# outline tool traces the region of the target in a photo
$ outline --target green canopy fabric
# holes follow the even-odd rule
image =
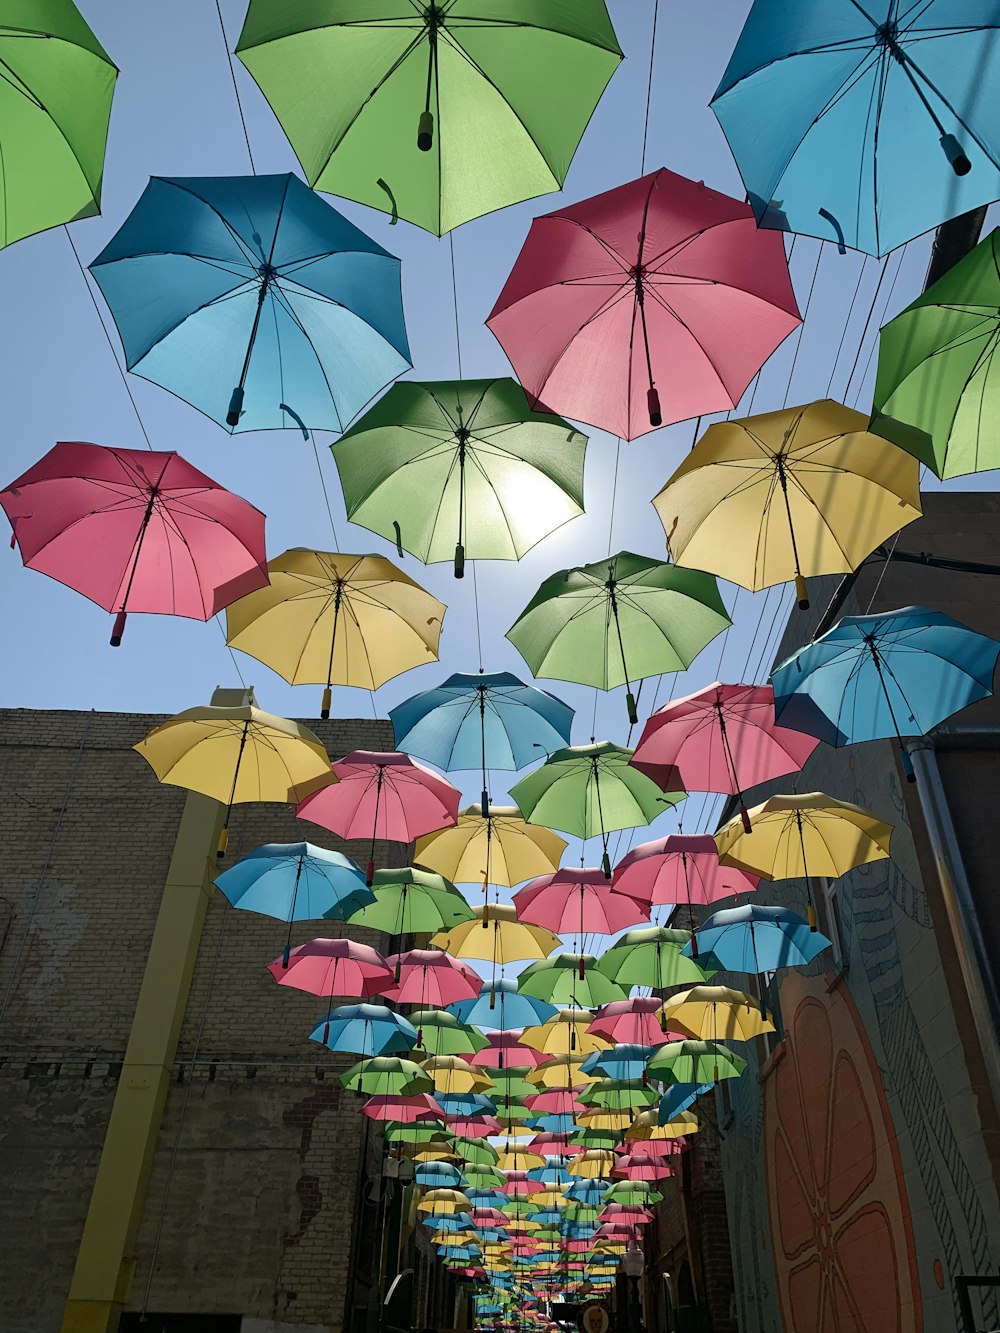
[[[597,1081],[576,1093],[577,1099],[585,1106],[603,1107],[614,1110],[638,1107],[649,1107],[660,1100],[659,1092],[652,1087],[639,1081],[631,1081],[606,1078]]]
[[[654,925],[629,930],[609,949],[602,955],[597,965],[599,971],[625,988],[635,985],[657,988],[702,982],[715,970],[704,968],[681,952],[691,939],[691,932]]]
[[[1000,230],[996,229],[882,329],[871,430],[910,452],[943,479],[1000,467],[1000,436],[994,427],[1000,412],[1000,363],[995,359],[1000,341]]]
[[[665,1044],[658,1048],[647,1064],[648,1077],[667,1083],[712,1083],[724,1078],[739,1077],[747,1067],[747,1062],[736,1055],[721,1042],[687,1040]]]
[[[531,964],[522,971],[518,978],[518,990],[526,995],[560,1006],[596,1008],[602,1005],[627,998],[625,990],[596,969],[597,959],[592,956],[576,954],[556,954],[550,957]]]
[[[418,1047],[428,1054],[436,1056],[451,1055],[464,1056],[478,1052],[489,1044],[478,1028],[464,1023],[454,1015],[443,1009],[426,1009],[411,1012],[407,1019],[418,1031],[419,1038]]]
[[[474,919],[474,913],[457,888],[442,875],[412,867],[376,870],[371,888],[376,901],[359,909],[348,918],[352,924],[367,926],[394,936],[411,933],[431,933],[452,928],[464,921]]]
[[[714,575],[622,551],[606,560],[558,572],[546,580],[506,636],[517,648],[535,676],[570,681],[609,690],[652,675],[685,670],[704,647],[730,624]],[[630,690],[628,696],[630,722],[638,721]]]
[[[622,56],[603,0],[381,0],[297,0],[293,5],[251,0],[236,52],[270,103],[296,152],[310,186],[401,216],[438,236],[484,213],[561,188],[586,124]]]
[[[456,576],[461,576],[465,558],[518,560],[541,539],[583,512],[583,470],[587,438],[557,415],[532,411],[522,387],[510,378],[398,383],[331,447],[343,489],[348,518],[393,541],[426,564],[454,559]]]
[[[54,226],[98,214],[109,116],[118,71],[71,0],[0,0],[0,247]]]
[[[370,1096],[404,1096],[426,1093],[433,1094],[434,1086],[433,1081],[420,1065],[408,1059],[391,1056],[384,1056],[358,1061],[339,1078],[345,1088]]]

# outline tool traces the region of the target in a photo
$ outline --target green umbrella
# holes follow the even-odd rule
[[[557,573],[545,581],[507,634],[536,677],[554,678],[610,690],[625,684],[629,722],[636,725],[638,716],[630,682],[654,675],[685,670],[701,650],[730,623],[714,576],[623,551],[604,560]]]
[[[598,960],[597,969],[609,978],[625,988],[635,985],[651,987],[656,990],[677,985],[703,982],[715,969],[706,969],[681,953],[691,938],[691,932],[654,925],[629,930]]]
[[[495,1098],[501,1106],[506,1096],[515,1104],[519,1103],[523,1098],[537,1094],[538,1088],[527,1081],[525,1075],[530,1072],[531,1066],[513,1066],[489,1071],[496,1087]]]
[[[463,1169],[463,1175],[467,1183],[467,1188],[476,1188],[503,1187],[507,1181],[504,1175],[492,1165],[482,1163],[470,1165]]]
[[[348,518],[391,540],[426,564],[453,559],[456,578],[463,575],[465,558],[516,560],[561,525],[583,512],[583,474],[586,437],[558,416],[532,411],[522,388],[513,379],[397,383],[331,447],[343,489]]]
[[[409,1015],[409,1022],[418,1030],[418,1044],[424,1051],[437,1056],[474,1054],[488,1045],[488,1041],[478,1029],[463,1022],[454,1015],[443,1009],[428,1009],[414,1012]]]
[[[591,1205],[576,1203],[567,1206],[564,1213],[566,1220],[581,1223],[594,1222],[598,1217],[599,1209]]]
[[[378,0],[299,0],[293,5],[251,0],[236,52],[262,89],[287,134],[311,186],[401,216],[438,236],[484,213],[561,188],[588,119],[622,56],[603,0]]]
[[[666,1083],[711,1083],[726,1078],[739,1077],[747,1067],[747,1062],[736,1055],[721,1043],[709,1041],[686,1040],[668,1043],[658,1048],[647,1064],[647,1072],[650,1077]]]
[[[567,832],[582,839],[600,835],[603,843],[602,863],[606,877],[610,879],[611,870],[607,844],[610,831],[647,825],[659,814],[683,800],[686,794],[682,790],[666,791],[673,770],[663,769],[663,787],[629,764],[633,751],[606,741],[594,744],[564,748],[551,753],[544,763],[514,786],[510,793],[526,821]]]
[[[518,991],[529,996],[555,1005],[592,1008],[627,998],[625,990],[597,969],[597,959],[592,955],[556,954],[527,966],[518,976]]]
[[[398,1125],[389,1123],[384,1126],[384,1135],[387,1140],[400,1143],[405,1143],[426,1148],[434,1147],[454,1152],[454,1137],[441,1125],[432,1126],[421,1124]]]
[[[528,1218],[542,1210],[528,1199],[516,1196],[512,1196],[504,1206],[503,1211],[511,1218],[517,1217]]]
[[[882,329],[871,429],[916,456],[942,479],[1000,467],[1000,439],[994,426],[1000,407],[1000,362],[995,358],[1000,342],[1000,231],[995,230]]]
[[[71,0],[0,0],[0,247],[57,225],[99,213],[107,130],[117,70]]]
[[[651,1183],[643,1181],[621,1180],[612,1184],[604,1195],[603,1203],[651,1205],[662,1200],[663,1196]]]
[[[453,1143],[453,1150],[464,1162],[484,1166],[492,1166],[498,1161],[498,1153],[489,1141],[485,1139],[477,1140],[456,1136]],[[469,1178],[469,1171],[463,1168],[463,1173]]]
[[[606,1149],[610,1150],[619,1146],[621,1142],[621,1135],[613,1131],[585,1127],[581,1127],[569,1136],[569,1142],[576,1145],[582,1145],[588,1150]]]
[[[394,936],[413,933],[430,933],[451,928],[465,921],[474,919],[474,913],[457,888],[441,875],[413,867],[376,870],[371,888],[376,901],[356,910],[348,919],[352,924],[366,926]]]
[[[434,1092],[433,1081],[417,1062],[387,1055],[359,1061],[341,1076],[341,1083],[346,1088],[370,1096],[406,1096]]]
[[[577,1101],[586,1106],[605,1107],[615,1110],[638,1107],[649,1107],[661,1100],[657,1090],[639,1081],[627,1081],[608,1078],[599,1080],[576,1093]]]

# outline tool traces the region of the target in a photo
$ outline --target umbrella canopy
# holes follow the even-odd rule
[[[615,890],[650,905],[686,903],[690,907],[695,903],[705,903],[755,890],[759,881],[757,877],[744,871],[721,864],[714,839],[709,835],[688,835],[676,834],[638,845],[614,867],[612,884]]]
[[[589,1009],[565,1008],[560,1010],[543,1024],[526,1028],[522,1035],[524,1041],[545,1055],[565,1054],[580,1057],[595,1050],[604,1049],[608,1043],[604,1038],[591,1032],[590,1027],[592,1016]]]
[[[698,933],[701,951],[710,953],[728,971],[757,975],[790,966],[805,966],[831,944],[826,937],[811,927],[809,922],[790,909],[752,904],[718,912],[706,919]],[[767,1014],[762,993],[760,1005],[762,1017]],[[696,1075],[691,1075],[690,1082],[705,1081]]]
[[[647,997],[634,997],[626,1001],[613,1002],[601,1008],[591,1022],[589,1032],[605,1040],[631,1046],[652,1047],[674,1038],[671,1030],[677,1025],[661,1023],[661,1000],[655,996]]]
[[[463,1022],[444,1009],[413,1010],[409,1016],[411,1024],[416,1028],[418,1039],[415,1045],[421,1046],[426,1053],[436,1056],[451,1055],[470,1055],[486,1046],[486,1038],[474,1027]]]
[[[578,868],[567,867],[534,879],[513,895],[513,904],[520,920],[539,925],[559,933],[577,933],[581,944],[585,934],[615,934],[648,918],[648,913],[638,901],[610,889],[601,868]]]
[[[99,214],[107,132],[117,70],[71,0],[40,0],[27,6],[6,1],[0,9],[0,62],[5,72],[0,84],[0,120],[3,126],[3,205],[0,209],[0,247],[49,228]]]
[[[641,1182],[620,1181],[610,1185],[604,1197],[606,1201],[624,1204],[651,1204],[661,1201],[662,1196],[652,1185]]]
[[[836,878],[859,865],[888,857],[892,827],[861,807],[818,793],[773,797],[751,811],[753,834],[747,834],[738,820],[727,823],[715,835],[721,858],[770,880],[818,876]]]
[[[631,1043],[620,1043],[608,1049],[593,1053],[581,1064],[581,1072],[594,1076],[602,1076],[631,1081],[643,1078],[647,1062],[655,1046]],[[657,1041],[654,1045],[661,1044],[659,1038],[664,1035],[660,1033]]]
[[[709,570],[752,591],[794,579],[800,606],[808,606],[807,577],[855,570],[878,544],[920,515],[919,468],[912,456],[867,431],[868,418],[835,402],[824,400],[812,404],[718,423],[710,427],[653,501],[676,563]]]
[[[439,1214],[443,1216],[452,1216],[465,1212],[471,1212],[472,1206],[470,1199],[461,1191],[444,1188],[428,1190],[417,1203],[417,1212],[423,1214]]]
[[[416,1184],[422,1186],[430,1188],[461,1188],[464,1183],[464,1178],[456,1167],[448,1163],[442,1162],[427,1162],[418,1164],[415,1170],[414,1179]]]
[[[264,0],[252,0],[235,52],[260,86],[282,124],[311,186],[400,216],[437,235],[495,209],[560,188],[589,117],[622,56],[603,0],[585,0],[570,7],[505,0],[450,3],[435,0],[418,9],[405,0],[390,0],[369,13],[347,4],[277,11]]]
[[[393,982],[393,971],[387,962],[374,948],[351,940],[318,938],[290,949],[287,960],[282,956],[266,966],[277,983],[318,995],[355,997],[364,1000],[378,994]]]
[[[648,926],[628,931],[613,947],[605,952],[596,969],[623,989],[638,985],[650,986],[657,990],[690,982],[699,983],[706,979],[706,972],[682,952],[691,939],[691,932],[660,926]]]
[[[614,1153],[610,1151],[597,1149],[584,1152],[573,1158],[568,1165],[568,1170],[573,1177],[591,1179],[608,1179],[616,1163],[616,1158]]]
[[[112,647],[120,644],[128,611],[185,616],[205,622],[233,600],[267,583],[263,514],[171,451],[128,450],[80,442],[60,443],[0,493],[0,500],[25,566],[50,576],[116,615],[111,638]],[[9,85],[0,79],[0,99]]]
[[[714,577],[623,551],[605,560],[559,572],[547,579],[507,634],[536,677],[549,677],[610,690],[626,684],[629,721],[634,725],[638,719],[630,682],[653,675],[685,670],[701,650],[730,623]]]
[[[455,824],[461,795],[458,789],[432,770],[397,752],[375,752],[355,750],[333,764],[336,783],[320,789],[300,803],[296,812],[299,817],[328,828],[346,840],[366,838],[371,842],[366,884],[373,883],[375,842],[381,840],[410,843],[420,834]]]
[[[528,1096],[542,1087],[555,1089],[581,1086],[585,1083],[594,1081],[594,1076],[581,1074],[581,1066],[586,1053],[582,1051],[564,1052],[550,1056],[543,1064],[528,1072],[525,1076],[526,1082],[531,1086]]]
[[[697,1099],[706,1092],[711,1091],[714,1085],[710,1083],[676,1083],[668,1086],[659,1104],[658,1113],[658,1125],[667,1125],[696,1103]]]
[[[422,1063],[422,1068],[432,1080],[434,1089],[438,1092],[446,1095],[484,1092],[493,1087],[493,1080],[484,1071],[474,1068],[472,1064],[458,1056],[450,1055],[440,1055],[427,1058]]]
[[[610,1001],[626,999],[626,992],[597,968],[597,959],[591,955],[562,953],[529,965],[518,976],[518,989],[522,994],[554,1004],[579,1008],[595,1008]]]
[[[396,1004],[412,1004],[421,1009],[445,1005],[476,996],[480,990],[481,979],[472,969],[437,949],[415,949],[387,957],[387,962],[394,969],[395,984],[390,983],[382,992],[386,998]]]
[[[507,1064],[534,1067],[543,1062],[543,1054],[525,1043],[519,1030],[487,1032],[488,1045],[474,1055],[471,1063],[481,1068],[500,1068]]]
[[[647,1067],[649,1076],[663,1082],[694,1083],[714,1083],[724,1078],[739,1077],[747,1067],[747,1063],[717,1041],[685,1040],[661,1046],[654,1054]]]
[[[375,1097],[413,1096],[434,1091],[433,1081],[418,1064],[411,1060],[393,1056],[381,1056],[357,1062],[340,1078],[342,1085],[349,1090]]]
[[[310,1039],[322,1043],[331,1051],[350,1052],[369,1057],[409,1051],[417,1044],[417,1031],[410,1022],[401,1015],[383,1006],[368,1004],[359,1004],[336,1008],[310,1033]]]
[[[770,685],[715,684],[661,707],[647,720],[631,762],[639,769],[675,767],[688,789],[738,796],[740,815],[747,823],[742,791],[800,769],[816,746],[809,737],[776,723],[774,693]]]
[[[555,870],[567,845],[564,839],[547,829],[527,823],[515,806],[504,807],[491,804],[485,814],[481,804],[472,804],[460,812],[455,827],[428,834],[418,839],[413,856],[418,863],[445,875],[455,883],[497,884],[511,887],[537,875]]]
[[[444,1120],[443,1111],[436,1101],[427,1093],[408,1096],[377,1096],[369,1098],[361,1108],[363,1114],[374,1120],[391,1122],[397,1124],[415,1124]]]
[[[471,919],[471,909],[455,886],[441,876],[413,867],[374,871],[372,887],[375,902],[350,915],[351,924],[367,926],[394,936],[413,933],[429,933],[443,928],[448,929],[462,921]]]
[[[662,1006],[663,1015],[671,1025],[680,1027],[695,1037],[713,1041],[726,1040],[748,1040],[775,1030],[773,1022],[761,1015],[757,1004],[751,996],[725,986],[699,985],[683,992],[675,993]]]
[[[806,12],[793,0],[756,0],[712,103],[735,157],[757,219],[765,225],[780,226],[880,256],[949,219],[1000,196],[1000,146],[995,125],[996,78],[992,61],[1000,18],[993,5],[969,7],[953,0],[935,0],[904,7],[886,0],[866,5],[840,0]]]
[[[269,585],[230,604],[226,613],[227,642],[268,665],[291,684],[325,684],[320,716],[328,718],[333,684],[374,690],[393,677],[437,658],[443,618],[447,608],[382,555],[350,555],[295,547],[267,562]]]
[[[556,1006],[518,991],[518,982],[511,979],[499,979],[482,987],[478,999],[463,1001],[451,1006],[451,1011],[464,1022],[504,1032],[545,1021],[556,1013]],[[443,944],[453,955],[457,951]],[[441,943],[441,937],[435,937],[436,942]],[[519,1061],[510,1061],[516,1066]],[[553,947],[559,945],[557,939]],[[494,1044],[491,1036],[489,1044]]]
[[[410,366],[401,299],[399,262],[291,174],[242,177],[152,178],[123,226],[90,266],[121,335],[128,369],[170,390],[218,422],[239,431],[287,427],[295,423],[339,431],[386,385]]]
[[[1000,331],[1000,231],[993,231],[881,330],[871,430],[912,453],[940,477],[948,478],[1000,467],[996,439],[983,423],[995,414],[1000,383],[994,365]]]
[[[607,1078],[591,1084],[578,1094],[580,1102],[589,1107],[603,1107],[618,1111],[640,1107],[648,1107],[659,1100],[656,1090],[639,1080],[622,1080]]]
[[[673,779],[670,770],[657,771],[655,780],[630,765],[632,751],[607,741],[560,749],[550,754],[545,763],[511,788],[511,794],[527,821],[554,827],[583,839],[601,835],[603,846],[602,868],[606,879],[612,878],[607,846],[608,832],[647,824],[666,809],[685,799],[676,776],[673,791],[665,791]]]
[[[510,379],[418,383],[409,381],[396,385],[331,447],[343,488],[348,518],[392,541],[427,564],[453,559],[455,576],[463,578],[465,558],[518,560],[543,538],[583,511],[583,473],[586,438],[560,417],[532,410],[520,385]]]
[[[781,238],[758,230],[750,207],[662,168],[633,182],[535,219],[521,252],[487,322],[529,393],[556,410],[630,440],[658,426],[735,407],[752,378],[782,340],[800,323]]]
[[[217,855],[223,857],[228,843],[228,828],[233,804],[252,802],[287,802],[296,800],[296,789],[323,779],[333,780],[327,752],[316,736],[302,724],[266,713],[250,704],[237,707],[204,706],[187,709],[164,722],[133,747],[147,762],[160,782],[196,791],[227,805]]]
[[[433,937],[432,942],[458,957],[488,961],[503,966],[510,962],[542,959],[559,946],[559,940],[551,931],[543,927],[518,920],[515,906],[507,904],[491,904],[472,908],[473,918]],[[499,989],[492,993],[502,1002],[504,994],[503,983],[497,981]],[[500,1027],[494,1014],[485,1025]],[[520,1020],[514,1019],[508,1026],[519,1026]],[[496,1002],[490,1002],[491,1015],[496,1006]],[[533,1016],[525,1021],[534,1021]]]
[[[240,861],[215,879],[216,885],[234,907],[255,912],[289,922],[326,918],[343,919],[373,899],[356,864],[342,854],[304,843],[264,844],[247,853]],[[344,981],[354,977],[347,964],[355,963],[370,979],[385,962],[373,949],[367,955],[344,959]],[[305,976],[303,947],[296,949],[300,976]],[[338,994],[363,994],[347,990]]]
[[[777,713],[784,722],[836,746],[893,737],[899,742],[903,769],[913,781],[913,767],[901,736],[924,734],[970,703],[991,695],[1000,643],[929,607],[913,606],[882,614],[843,618],[826,633],[786,659],[773,673]]]

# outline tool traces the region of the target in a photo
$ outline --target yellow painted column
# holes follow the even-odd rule
[[[197,793],[187,794],[148,955],[125,1058],[104,1142],[60,1333],[114,1333],[129,1295],[134,1267],[134,1247],[144,1205],[148,1179],[175,1060],[176,1050],[216,867],[214,854],[223,815],[220,803]]]

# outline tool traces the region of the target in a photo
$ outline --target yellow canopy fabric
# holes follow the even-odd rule
[[[605,1130],[616,1132],[627,1130],[633,1120],[633,1114],[631,1110],[614,1110],[603,1107],[599,1107],[580,1113],[577,1117],[579,1124],[590,1129]]]
[[[605,1149],[594,1149],[573,1157],[566,1166],[569,1173],[580,1178],[598,1178],[609,1179],[617,1160],[615,1153]]]
[[[493,1080],[484,1069],[478,1068],[458,1056],[445,1055],[431,1057],[421,1062],[421,1066],[433,1080],[435,1091],[447,1094],[463,1094],[473,1092],[484,1092],[493,1087]]]
[[[526,1081],[536,1086],[550,1088],[574,1087],[596,1081],[598,1076],[583,1074],[579,1066],[586,1057],[586,1052],[581,1051],[572,1055],[554,1055],[543,1064],[538,1066],[525,1075]]]
[[[489,961],[501,966],[514,961],[539,960],[546,957],[560,945],[559,939],[550,931],[542,927],[520,922],[512,905],[492,905],[473,908],[475,919],[463,922],[447,931],[439,932],[431,938],[431,944],[441,948],[457,958]]]
[[[443,1188],[429,1189],[420,1199],[417,1205],[418,1212],[445,1216],[458,1214],[464,1212],[471,1212],[473,1207],[472,1203],[465,1194],[458,1190]]]
[[[562,1009],[543,1024],[528,1027],[523,1030],[520,1040],[526,1045],[545,1054],[558,1054],[582,1058],[594,1051],[609,1049],[612,1043],[587,1031],[593,1020],[593,1013],[584,1009]]]
[[[500,1171],[523,1170],[544,1166],[544,1157],[520,1144],[513,1141],[505,1141],[499,1145],[499,1156],[496,1165]]]
[[[739,816],[714,834],[722,862],[758,874],[768,880],[814,877],[836,878],[860,865],[888,857],[892,826],[860,807],[818,792],[801,795],[775,795],[748,812],[753,833],[746,834]]]
[[[556,870],[567,845],[566,841],[545,827],[527,823],[516,807],[491,806],[485,818],[481,804],[472,804],[459,813],[458,825],[418,838],[415,850],[415,861],[458,883],[498,884],[511,887],[526,880]]]
[[[759,1001],[741,991],[719,985],[697,985],[685,991],[673,994],[660,1009],[669,1027],[689,1032],[692,1037],[713,1041],[726,1040],[748,1040],[775,1030],[773,1022],[761,1015]]]
[[[625,1135],[625,1139],[646,1141],[655,1140],[669,1140],[700,1131],[702,1125],[695,1114],[688,1112],[680,1113],[667,1123],[662,1126],[658,1124],[658,1107],[653,1107],[636,1115]]]
[[[445,606],[381,555],[356,555],[292,548],[267,563],[271,583],[227,607],[227,642],[270,666],[290,684],[332,684],[374,689],[403,672],[437,658]]]
[[[875,547],[920,515],[919,464],[913,456],[868,431],[868,417],[828,399],[820,402],[712,425],[653,501],[676,564],[712,572],[753,592],[792,579],[855,570]],[[800,579],[800,600],[806,595]]]

